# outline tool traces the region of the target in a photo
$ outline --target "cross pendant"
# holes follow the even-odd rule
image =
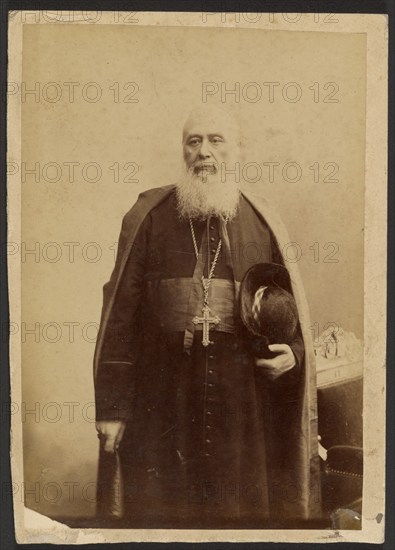
[[[196,325],[201,323],[203,327],[202,344],[205,347],[212,343],[209,338],[210,324],[218,325],[221,319],[217,316],[210,316],[211,310],[207,305],[204,305],[202,309],[202,317],[197,317],[199,316],[194,317],[192,321]]]

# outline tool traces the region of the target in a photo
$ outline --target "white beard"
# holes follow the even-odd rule
[[[220,173],[210,174],[206,172],[196,174],[191,170],[187,170],[185,174],[178,183],[176,191],[177,195],[177,204],[180,217],[188,219],[204,220],[211,216],[227,218],[229,221],[236,215],[240,196],[238,185],[234,182],[227,181],[222,182]]]

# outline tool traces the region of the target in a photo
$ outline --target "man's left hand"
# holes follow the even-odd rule
[[[288,344],[273,344],[268,346],[270,351],[279,354],[275,357],[270,359],[259,358],[255,358],[255,365],[261,369],[264,375],[266,375],[270,380],[274,380],[291,369],[296,365],[296,360],[292,350]]]

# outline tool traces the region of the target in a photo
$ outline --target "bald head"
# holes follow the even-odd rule
[[[208,130],[212,133],[217,133],[226,134],[231,139],[238,140],[240,132],[238,124],[234,117],[223,109],[219,107],[211,105],[204,105],[206,106],[201,106],[191,111],[184,125],[183,132],[183,143],[190,133],[199,130]]]

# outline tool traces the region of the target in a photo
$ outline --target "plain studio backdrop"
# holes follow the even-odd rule
[[[92,361],[102,301],[102,289],[113,267],[121,220],[142,190],[176,182],[181,168],[181,129],[190,110],[203,103],[219,105],[237,116],[243,131],[250,188],[265,195],[281,213],[293,242],[287,251],[290,261],[298,260],[308,296],[314,337],[331,322],[363,338],[363,264],[366,46],[364,34],[269,31],[264,30],[55,24],[25,26],[23,42],[23,80],[17,92],[22,100],[22,163],[11,182],[22,187],[22,243],[19,250],[22,261],[22,323],[14,337],[22,338],[23,402],[19,408],[24,427],[24,464],[28,506],[52,517],[93,515],[98,449],[94,422]],[[212,93],[202,98],[203,89]]]

